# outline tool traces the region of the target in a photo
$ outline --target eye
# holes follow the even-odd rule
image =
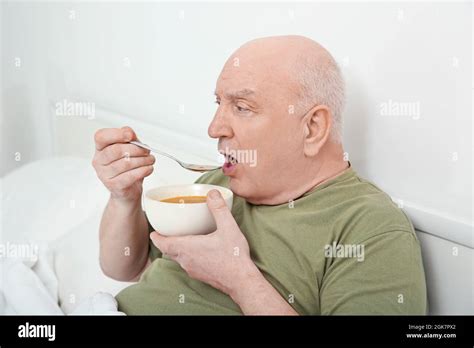
[[[238,112],[241,113],[246,113],[250,112],[250,110],[243,106],[237,105],[235,106]]]
[[[218,105],[220,105],[220,100],[215,100],[215,103]]]

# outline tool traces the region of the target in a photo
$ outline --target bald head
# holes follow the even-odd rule
[[[234,52],[228,60],[224,68],[234,68],[244,67],[248,72],[261,74],[265,80],[278,84],[284,83],[288,93],[293,95],[287,100],[295,107],[295,112],[303,113],[315,105],[322,104],[327,105],[332,114],[333,122],[331,132],[332,140],[340,142],[342,131],[342,114],[344,103],[344,84],[342,76],[336,62],[329,52],[317,42],[303,36],[289,35],[287,36],[277,36],[260,38],[247,42]]]

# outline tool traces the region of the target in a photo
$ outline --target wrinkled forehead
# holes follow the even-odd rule
[[[224,97],[228,94],[232,94],[236,91],[241,91],[249,99],[252,97],[263,100],[271,98],[286,96],[293,94],[298,85],[292,73],[291,67],[289,62],[285,62],[278,59],[270,54],[263,55],[259,54],[252,55],[246,54],[241,55],[237,52],[228,59],[223,68],[216,82],[216,92],[219,96]]]

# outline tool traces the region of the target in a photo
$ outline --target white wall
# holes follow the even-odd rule
[[[2,56],[4,117],[2,143],[2,174],[32,160],[53,154],[51,124],[48,103],[73,98],[103,106],[145,121],[195,136],[207,141],[207,126],[215,109],[213,94],[216,77],[229,54],[245,41],[255,37],[278,34],[302,34],[317,40],[329,49],[340,63],[347,80],[348,100],[345,116],[345,144],[351,160],[358,171],[408,206],[412,204],[472,228],[472,50],[472,3],[258,3],[22,3],[16,3],[2,3]],[[401,115],[381,115],[382,107],[391,103],[415,103],[418,113]],[[21,152],[21,161],[15,161],[15,152]],[[21,67],[14,66],[16,57],[21,59]]]

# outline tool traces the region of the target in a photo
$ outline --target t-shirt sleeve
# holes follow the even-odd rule
[[[361,315],[365,314],[390,315],[425,315],[427,311],[427,299],[425,278],[419,242],[414,233],[405,231],[392,231],[379,234],[357,244],[363,246],[363,257],[336,257],[324,276],[320,290],[321,315]]]

